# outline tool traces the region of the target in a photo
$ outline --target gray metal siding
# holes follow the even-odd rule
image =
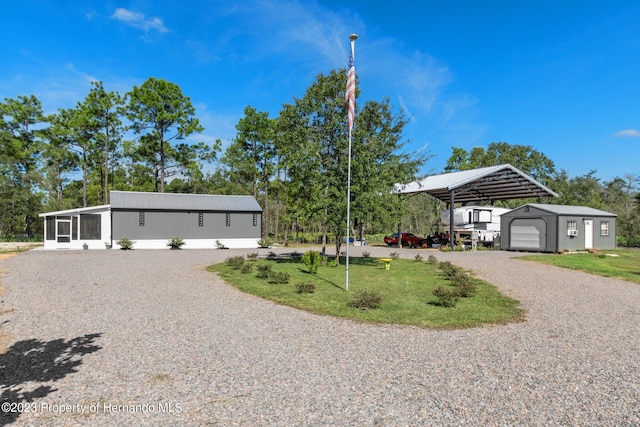
[[[565,250],[585,250],[585,232],[584,219],[590,219],[594,221],[593,236],[593,248],[598,249],[614,249],[616,245],[616,216],[605,212],[577,206],[566,207],[562,206],[554,206],[552,213],[548,205],[529,204],[516,209],[501,216],[501,249],[512,250],[524,249],[510,246],[510,225],[516,219],[528,219],[543,218],[547,224],[547,234],[545,248],[541,251],[548,252],[561,252]],[[579,236],[572,237],[568,235],[568,221],[576,221]],[[600,225],[601,221],[609,221],[609,236],[600,236]],[[563,215],[556,212],[571,212],[571,215]],[[598,211],[604,215],[587,215]]]
[[[173,237],[178,237],[184,239],[213,239],[236,238],[254,238],[258,241],[261,237],[261,213],[255,213],[257,217],[255,227],[253,221],[254,213],[239,212],[230,212],[230,226],[226,225],[226,213],[203,212],[203,225],[199,227],[199,212],[194,211],[186,212],[138,211],[112,211],[112,218],[113,236],[116,240],[125,235],[133,240],[140,239],[169,239]],[[140,212],[144,212],[144,226],[139,226]]]

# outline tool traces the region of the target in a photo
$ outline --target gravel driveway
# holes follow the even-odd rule
[[[498,286],[503,292],[520,300],[528,315],[525,322],[460,330],[429,330],[412,327],[378,326],[310,314],[241,293],[204,270],[206,266],[244,252],[231,250],[44,251],[35,249],[0,262],[2,284],[6,290],[0,309],[14,309],[0,317],[3,330],[13,335],[13,345],[0,358],[0,400],[13,404],[0,415],[0,423],[71,425],[412,426],[421,425],[520,426],[640,426],[640,285],[513,259],[510,252],[434,253],[437,257],[474,270],[478,276]],[[388,256],[391,249],[367,247],[373,256]],[[402,256],[412,259],[417,250],[401,250]],[[352,248],[354,257],[361,248]]]

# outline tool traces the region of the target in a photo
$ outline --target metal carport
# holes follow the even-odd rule
[[[396,184],[394,188],[395,194],[405,194],[426,193],[449,204],[450,215],[452,219],[455,202],[461,203],[518,199],[541,197],[558,197],[556,193],[510,164],[499,165],[432,176],[406,184]],[[454,236],[454,222],[450,220],[450,236]],[[450,238],[452,247],[454,238]]]

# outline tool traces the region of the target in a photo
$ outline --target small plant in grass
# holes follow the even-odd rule
[[[269,248],[272,244],[272,242],[267,239],[261,239],[257,241],[258,246],[261,248]]]
[[[400,258],[400,256],[398,252],[394,252],[390,253],[389,257],[392,259],[396,260]]]
[[[316,285],[312,282],[298,282],[300,283],[296,283],[295,288],[296,288],[296,292],[301,293],[314,293]]]
[[[258,259],[259,254],[257,252],[253,252],[246,255],[248,260],[254,261]]]
[[[423,258],[421,254],[416,254],[414,258],[414,261],[418,262],[423,261]]]
[[[427,259],[427,262],[430,264],[436,264],[438,261],[437,257],[436,257],[432,254],[430,254]]]
[[[367,289],[356,292],[353,299],[347,303],[348,306],[360,309],[362,310],[375,309],[380,307],[382,300],[382,296],[376,291]]]
[[[285,284],[289,282],[290,277],[289,273],[283,272],[275,272],[271,271],[268,276],[268,281],[269,283],[280,284]]]
[[[252,270],[252,265],[250,264],[244,263],[240,269],[242,274],[247,274],[251,272]]]
[[[457,301],[458,295],[457,291],[455,289],[447,288],[443,286],[438,286],[432,291],[433,295],[437,298],[436,304],[445,307],[455,307]]]
[[[220,240],[216,240],[215,243],[217,249],[228,249]]]
[[[257,271],[256,277],[261,278],[268,278],[271,271],[272,265],[268,264],[264,264],[262,265],[258,265],[257,267],[258,273]]]
[[[320,265],[322,261],[322,258],[320,253],[316,251],[311,250],[304,253],[302,257],[302,262],[306,265],[308,269],[311,274],[316,274]]]
[[[172,249],[181,249],[182,246],[186,244],[185,243],[184,240],[178,237],[173,237],[166,245]]]
[[[133,244],[134,246],[135,242],[131,240],[126,236],[123,236],[118,240],[116,242],[120,247],[120,249],[124,250],[128,250],[133,249]]]
[[[459,268],[448,261],[443,261],[439,263],[439,268],[442,273],[445,277],[450,277],[456,275],[459,270]]]
[[[233,256],[235,257],[230,257],[225,260],[226,264],[235,269],[240,269],[243,265],[245,260],[243,256]]]
[[[369,253],[371,252],[365,251],[362,252],[362,257],[365,258],[370,258],[371,254]]]
[[[477,287],[473,280],[467,273],[460,271],[456,272],[458,273],[449,278],[450,285],[453,286],[458,296],[463,297],[472,297],[477,291]]]

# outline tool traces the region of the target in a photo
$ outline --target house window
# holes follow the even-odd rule
[[[603,236],[608,236],[609,234],[609,221],[601,221],[600,224],[600,235]]]
[[[230,213],[226,213],[226,225],[227,227],[231,226],[231,222]]]
[[[577,221],[567,221],[567,230],[577,230]]]
[[[144,226],[145,224],[145,213],[143,212],[139,212],[139,226]]]
[[[203,212],[199,212],[198,215],[198,225],[199,227],[203,227],[204,220],[203,217]]]
[[[101,240],[101,215],[89,214],[84,215],[80,215],[80,240]]]
[[[253,214],[253,225],[254,227],[257,226],[257,214]]]

